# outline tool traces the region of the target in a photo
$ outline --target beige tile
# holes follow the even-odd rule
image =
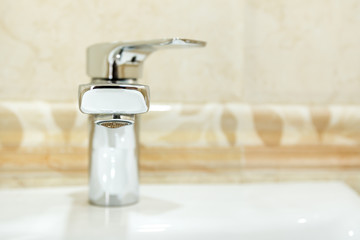
[[[20,1],[16,3],[12,1],[0,1],[0,30],[0,80],[0,98],[14,100],[35,100],[72,101],[77,98],[77,85],[89,81],[85,73],[85,48],[91,44],[107,41],[123,41],[155,39],[170,37],[184,37],[208,41],[208,46],[203,49],[164,51],[154,54],[147,61],[142,82],[151,86],[153,100],[158,101],[205,102],[212,96],[212,101],[225,101],[242,98],[242,47],[243,1],[233,0],[225,2],[219,0],[183,1],[123,1],[74,1],[66,0],[61,2],[45,1]]]
[[[97,42],[120,40],[124,41],[179,36],[207,40],[208,46],[203,49],[193,49],[186,51],[165,51],[157,53],[150,57],[146,64],[142,82],[151,86],[152,100],[160,102],[202,103],[211,101],[224,102],[279,103],[315,103],[319,104],[350,103],[359,103],[360,71],[357,64],[360,60],[359,3],[355,0],[344,1],[338,0],[300,1],[232,0],[224,2],[219,0],[183,1],[133,1],[129,2],[112,0],[105,3],[100,1],[87,2],[66,0],[61,2],[45,1],[12,1],[8,0],[0,2],[0,53],[0,99],[5,100],[33,100],[74,101],[77,96],[77,84],[90,81],[85,74],[85,47]]]
[[[257,133],[263,142],[267,146],[280,146],[283,133],[283,121],[276,111],[275,111],[270,108],[255,107],[253,110],[253,116],[255,128]]]
[[[8,109],[0,105],[0,149],[5,150],[16,151],[20,146],[22,141],[23,135],[23,129],[19,120],[15,113]]]
[[[358,44],[360,40],[359,15],[360,5],[358,1],[325,0],[311,1],[282,1],[250,0],[245,3],[244,42],[244,67],[245,71],[244,94],[244,101],[258,103],[359,103],[360,97],[358,93],[360,89],[360,69],[357,64],[360,60],[360,49]]]

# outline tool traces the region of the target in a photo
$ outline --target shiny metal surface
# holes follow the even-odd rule
[[[121,127],[115,128],[111,128],[97,124],[92,124],[92,140],[90,144],[91,153],[90,158],[89,199],[92,204],[104,206],[117,206],[133,204],[138,201],[138,170],[136,134],[134,124],[127,124]]]
[[[79,101],[80,111],[87,114],[138,114],[147,112],[150,104],[149,99],[149,87],[144,85],[134,84],[116,84],[112,83],[106,84],[97,82],[97,83],[84,84],[79,86]]]
[[[94,44],[87,49],[87,73],[92,79],[91,83],[79,85],[79,105],[80,111],[86,114],[90,114],[91,127],[90,142],[89,199],[92,204],[104,206],[119,206],[132,204],[138,202],[138,126],[136,115],[147,112],[150,104],[149,89],[146,85],[136,84],[137,77],[141,77],[142,65],[147,56],[156,50],[174,48],[200,47],[205,46],[205,42],[176,38],[125,43],[119,42]]]
[[[105,84],[99,81],[95,83],[79,85],[79,107],[82,112],[91,115],[90,148],[89,192],[89,199],[91,204],[103,206],[120,206],[132,204],[138,202],[138,159],[137,136],[135,122],[135,114],[147,112],[149,108],[149,90],[147,86],[136,84],[129,84],[125,81],[121,83],[111,83]],[[109,98],[105,95],[94,95],[91,101],[85,99],[86,93],[97,90],[107,90],[102,94],[114,95],[115,97],[122,96],[119,103],[120,105],[116,104],[117,99]],[[88,111],[83,109],[84,104],[93,105],[92,111]],[[138,101],[144,103],[144,108],[133,108],[134,103],[136,106]],[[124,91],[136,92],[136,95],[124,95]]]
[[[137,79],[141,77],[142,73],[142,68],[144,60],[153,52],[157,50],[175,48],[203,47],[207,43],[200,41],[178,38],[171,38],[167,39],[153,40],[147,41],[125,42],[101,43],[90,46],[87,50],[87,75],[93,78],[108,79]]]
[[[90,115],[92,116],[92,120],[95,124],[99,124],[101,122],[108,121],[106,122],[115,121],[121,121],[128,122],[134,124],[135,122],[135,116],[134,114],[130,115],[114,114],[98,114],[94,115]]]

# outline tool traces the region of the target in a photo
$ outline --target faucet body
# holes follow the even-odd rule
[[[137,202],[139,198],[138,189],[138,132],[137,115],[149,111],[149,88],[144,85],[137,84],[137,79],[141,76],[143,63],[147,56],[156,50],[167,48],[199,47],[205,46],[205,42],[185,39],[174,38],[157,40],[125,43],[119,42],[97,44],[90,46],[87,50],[87,73],[92,79],[90,84],[83,84],[79,86],[79,107],[81,112],[90,115],[90,123],[91,127],[90,138],[89,199],[91,204],[105,206],[119,206],[132,204]]]
[[[134,115],[103,114],[90,115],[90,144],[89,187],[89,202],[95,205],[108,206],[120,206],[132,204],[137,202],[139,197],[138,190],[138,139],[137,122]],[[124,86],[130,87],[135,81],[129,80],[113,81],[113,84],[103,80],[97,80],[93,82],[105,87],[117,84],[118,87]],[[122,99],[123,102],[128,99]]]
[[[138,138],[137,123],[135,114],[147,112],[149,108],[149,91],[147,86],[135,84],[134,80],[122,80],[114,81],[100,80],[96,79],[89,84],[80,85],[79,91],[80,101],[80,108],[82,112],[90,114],[90,141],[89,194],[89,202],[95,205],[108,206],[119,206],[132,204],[138,202]]]

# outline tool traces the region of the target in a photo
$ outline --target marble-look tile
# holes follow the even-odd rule
[[[177,36],[204,40],[208,42],[207,48],[185,51],[162,51],[151,56],[146,62],[142,82],[151,86],[152,98],[155,102],[179,102],[186,103],[227,102],[313,104],[358,104],[360,100],[360,69],[357,64],[360,60],[359,2],[355,0],[280,1],[254,0],[169,1],[154,0],[150,1],[83,1],[20,1],[2,0],[0,4],[0,100],[11,100],[75,101],[77,95],[77,85],[89,81],[85,73],[85,48],[93,43],[118,40],[125,41]]]
[[[360,131],[359,124],[360,120],[359,107],[355,105],[342,106],[338,105],[320,106],[294,105],[248,105],[235,103],[181,104],[153,103],[149,113],[141,115],[141,145],[148,147],[168,147],[172,148],[191,147],[211,147],[266,146],[273,147],[277,146],[330,145],[356,146],[360,144]],[[83,148],[87,148],[88,117],[79,112],[75,103],[56,103],[35,101],[29,102],[1,101],[0,106],[1,122],[0,126],[1,130],[0,139],[2,148],[12,147],[15,151],[17,149],[68,146]]]
[[[2,0],[0,4],[0,163],[0,177],[7,171],[54,172],[85,171],[87,163],[88,125],[87,117],[79,112],[75,103],[78,84],[90,81],[85,74],[85,48],[93,43],[118,40],[125,41],[178,36],[208,41],[207,48],[184,51],[166,51],[153,54],[145,64],[144,75],[140,81],[151,86],[152,112],[143,115],[141,123],[142,173],[147,182],[159,180],[168,181],[246,181],[291,179],[278,173],[252,176],[248,169],[297,169],[308,168],[355,169],[359,167],[360,123],[360,67],[360,27],[359,2],[355,0],[282,1],[246,0],[153,1],[48,1]],[[18,180],[27,184],[45,182],[46,180]],[[337,173],[320,175],[324,178],[335,179]],[[317,176],[303,174],[304,179],[312,179]],[[77,178],[64,174],[69,179],[80,182]],[[70,183],[57,175],[60,183]]]
[[[360,50],[358,43],[360,39],[359,17],[360,3],[355,0],[344,1],[338,0],[329,1],[325,0],[286,1],[246,0],[244,8],[244,88],[244,101],[254,103],[263,103],[320,104],[343,103],[351,104],[360,102],[360,69],[357,64],[360,60]]]
[[[181,104],[154,103],[149,113],[142,115],[140,125],[140,141],[143,152],[143,165],[156,163],[165,157],[174,161],[176,166],[180,167],[179,163],[184,160],[188,166],[204,166],[208,164],[233,165],[238,167],[249,166],[263,167],[292,166],[358,166],[360,138],[360,111],[358,106],[341,106],[271,105],[249,105],[233,103]],[[80,114],[75,103],[23,102],[2,101],[0,105],[0,166],[4,169],[70,169],[77,170],[87,168],[88,126],[87,116]]]
[[[77,1],[65,0],[56,2],[35,0],[30,2],[22,0],[17,2],[6,0],[0,2],[0,100],[31,100],[74,101],[77,97],[77,86],[90,80],[85,73],[85,47],[100,42],[146,40],[171,37],[193,38],[208,41],[207,47],[201,49],[162,51],[152,55],[145,63],[144,75],[141,81],[151,86],[153,101],[179,101],[192,102],[207,101],[210,95],[214,101],[227,101],[233,98],[240,99],[242,94],[242,62],[243,0],[230,0],[225,3],[220,0],[205,0],[193,1],[189,0],[175,1],[152,0],[128,1],[121,0],[99,1]]]
[[[248,177],[243,178],[243,171],[254,169],[332,169],[337,172],[346,169],[358,169],[360,165],[360,140],[359,136],[360,110],[358,106],[339,106],[335,105],[323,106],[291,105],[248,105],[235,103],[183,104],[153,103],[149,113],[142,115],[140,125],[140,168],[146,182],[161,181],[174,182],[177,175],[179,181],[188,175],[188,181],[227,181],[232,182],[251,181]],[[68,172],[76,171],[84,173],[88,166],[88,118],[79,112],[75,103],[26,102],[2,101],[0,105],[0,175],[8,176],[9,172],[34,172],[55,173],[53,180],[61,184],[70,182],[55,174],[62,174],[66,177]],[[4,178],[4,186],[15,186],[17,181],[26,186],[43,182],[45,178],[21,178],[17,177]],[[336,173],[332,173],[331,179],[336,179]],[[266,175],[258,178],[267,181]],[[277,175],[272,175],[271,179],[276,180]]]

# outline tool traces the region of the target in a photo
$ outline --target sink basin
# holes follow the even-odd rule
[[[87,201],[87,187],[36,188],[32,189],[0,189],[0,239],[85,239],[158,240],[165,239],[178,240],[218,239],[267,240],[327,240],[360,239],[360,199],[356,192],[343,183],[337,182],[307,182],[301,183],[223,185],[141,185],[141,201],[135,205],[119,208],[105,208],[89,205]]]

